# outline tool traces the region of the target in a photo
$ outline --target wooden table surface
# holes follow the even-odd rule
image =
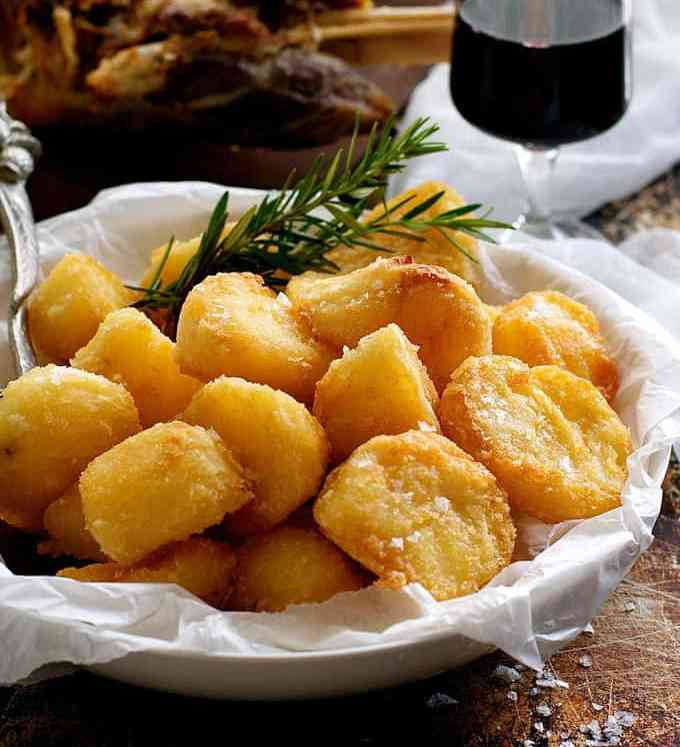
[[[497,653],[468,666],[422,682],[358,697],[308,703],[251,704],[203,701],[135,689],[81,672],[30,686],[0,689],[0,747],[39,745],[99,747],[191,744],[211,733],[227,743],[243,731],[248,741],[324,745],[472,745],[541,747],[545,745],[680,745],[680,467],[673,465],[666,478],[663,511],[655,529],[656,541],[610,598],[593,623],[594,633],[582,635],[550,661],[548,669],[570,687],[557,689],[535,688],[535,673],[522,669],[519,680],[511,686],[491,674],[499,664],[514,666],[507,656]],[[589,219],[617,242],[641,227],[660,225],[680,228],[680,166],[632,199],[610,205]],[[611,716],[609,732],[603,729]]]

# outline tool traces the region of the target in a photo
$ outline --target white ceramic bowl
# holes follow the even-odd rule
[[[504,249],[491,246],[484,251],[480,292],[485,301],[499,304],[533,289],[558,288],[590,306],[601,321],[603,332],[622,372],[621,390],[614,406],[632,430],[637,451],[631,458],[622,507],[601,516],[552,528],[530,521],[521,522],[519,558],[478,594],[439,604],[416,584],[401,592],[371,589],[339,596],[322,605],[299,606],[277,615],[216,612],[183,591],[168,585],[81,584],[64,578],[14,576],[0,564],[0,617],[4,624],[3,649],[13,655],[0,658],[0,682],[11,682],[44,664],[69,661],[118,680],[173,692],[219,698],[264,699],[314,698],[360,692],[422,678],[466,663],[498,647],[534,667],[579,633],[651,540],[651,529],[660,509],[661,489],[672,438],[680,436],[680,348],[654,321],[593,280],[525,248]],[[105,192],[89,207],[41,223],[38,231],[46,269],[69,249],[91,254],[128,280],[137,280],[147,263],[149,251],[174,235],[180,239],[200,233],[223,188],[199,183],[133,185]],[[255,191],[234,189],[231,204],[237,214],[262,196]],[[0,382],[11,377],[11,362],[0,324]],[[0,265],[0,295],[8,291],[8,269]]]

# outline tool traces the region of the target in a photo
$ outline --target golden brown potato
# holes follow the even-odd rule
[[[214,429],[245,470],[251,482],[255,499],[225,519],[225,526],[230,534],[245,535],[269,529],[285,520],[290,514],[316,494],[325,475],[329,448],[324,430],[302,404],[289,395],[264,385],[254,384],[238,378],[219,377],[197,393],[182,417],[186,422]]]
[[[303,323],[293,312],[285,296],[278,298],[272,290],[264,286],[261,277],[248,273],[225,273],[209,277],[191,290],[182,309],[178,325],[176,354],[182,372],[206,382],[223,375],[241,377],[249,381],[265,384],[288,393],[300,401],[312,404],[315,384],[325,372],[334,356],[333,352],[313,339]]]
[[[513,507],[548,522],[591,517],[620,505],[620,493],[627,475],[626,460],[632,448],[629,432],[598,390],[589,382],[555,366],[530,367],[518,360],[503,355],[468,359],[455,373],[441,400],[439,412],[443,432],[489,468],[508,493]]]
[[[328,253],[327,257],[341,267],[341,272],[345,273],[367,266],[377,258],[390,256],[387,251],[392,254],[412,257],[417,263],[443,267],[451,273],[457,275],[474,284],[476,280],[476,265],[435,228],[419,234],[426,242],[374,233],[370,238],[371,243],[385,247],[386,252],[382,253],[376,250],[342,246]],[[404,205],[392,213],[393,219],[400,217],[422,202],[440,192],[444,192],[443,196],[418,218],[425,220],[433,218],[443,213],[463,206],[465,202],[458,192],[444,183],[429,181],[405,192],[388,201],[387,206],[391,208],[407,200]],[[467,235],[454,231],[449,234],[471,258],[477,259],[478,253],[477,240]],[[381,203],[362,217],[361,222],[366,223],[379,219],[384,213],[384,207]]]
[[[323,602],[338,593],[358,590],[366,585],[366,580],[350,559],[316,530],[282,526],[268,533],[251,538],[239,549],[234,592],[229,601],[229,608],[241,611],[278,612],[293,604],[316,603]]]
[[[396,323],[419,349],[419,355],[426,367],[438,391],[442,391],[448,382],[451,373],[467,356],[488,354],[491,350],[491,324],[483,305],[472,287],[463,280],[441,268],[413,263],[408,257],[377,260],[367,267],[345,275],[313,279],[301,277],[290,280],[287,292],[294,306],[309,322],[316,336],[332,345],[355,347],[362,337],[392,322]]]
[[[438,601],[476,592],[510,562],[516,534],[505,494],[498,486],[493,475],[450,441],[439,434],[411,431],[397,436],[378,436],[356,449],[349,459],[330,474],[314,508],[315,517],[325,535],[380,578],[382,584],[398,587],[410,582],[420,582]]]
[[[587,307],[556,291],[531,292],[504,307],[495,321],[493,331],[493,350],[495,354],[507,355],[520,359],[530,366],[547,365],[558,365],[589,381],[601,390],[607,400],[612,402],[618,387],[618,373],[616,365],[606,352],[597,320]]]
[[[119,278],[90,257],[78,254],[69,254],[62,258],[29,299],[28,316],[31,338],[40,359],[45,362],[67,363],[72,356],[93,337],[99,325],[110,312],[128,305],[133,301],[133,293],[126,289]]]
[[[202,234],[187,241],[174,241],[166,262],[160,275],[161,285],[165,286],[178,280],[186,265],[195,254],[200,245]],[[167,243],[151,251],[150,263],[144,274],[140,283],[140,287],[148,287],[155,278],[167,249]],[[226,223],[222,236],[226,236],[236,223]]]
[[[167,543],[182,540],[222,521],[226,514],[238,510],[253,497],[243,475],[243,471],[214,432],[180,422],[159,424],[128,439],[91,462],[82,474],[79,484],[86,527],[95,538],[104,553],[115,561],[128,564],[136,562]]]
[[[31,371],[8,385],[0,398],[0,517],[19,528],[35,531],[41,530],[43,510],[73,484],[90,461],[140,429],[139,417],[132,398],[124,387],[92,373],[51,365]]]
[[[198,380],[181,374],[174,357],[175,344],[163,334],[146,316],[136,309],[128,308],[110,313],[88,344],[77,353],[71,362],[74,367],[100,374],[111,380],[124,385],[132,395],[139,411],[143,427],[172,419],[186,407],[193,395],[202,385]]]
[[[223,609],[233,587],[236,553],[228,545],[203,538],[191,538],[184,541],[168,545],[132,565],[124,565],[112,562],[90,565],[80,568],[65,568],[56,575],[84,582],[157,583],[174,583],[184,588],[212,606]]]
[[[48,506],[43,517],[45,529],[50,539],[39,544],[38,553],[55,556],[68,555],[84,560],[88,560],[105,562],[109,559],[101,550],[95,539],[85,527],[81,497],[76,483],[63,495]]]
[[[317,386],[313,412],[325,429],[331,444],[334,464],[342,461],[358,446],[374,436],[395,434],[419,429],[439,432],[440,428],[434,409],[438,401],[437,393],[413,346],[396,324],[389,325],[363,338],[354,350],[347,350],[341,359],[334,361]]]

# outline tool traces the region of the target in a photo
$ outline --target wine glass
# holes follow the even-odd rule
[[[513,142],[528,195],[528,208],[514,226],[541,238],[583,237],[601,238],[599,233],[574,217],[554,215],[550,206],[550,182],[560,146],[594,137],[613,127],[624,115],[632,95],[631,68],[631,0],[457,0],[458,15],[454,33],[450,83],[452,99],[461,115],[472,125],[494,136]]]

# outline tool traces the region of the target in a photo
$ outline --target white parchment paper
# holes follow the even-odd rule
[[[190,652],[213,656],[228,653],[256,657],[269,653],[330,650],[398,641],[405,643],[425,635],[449,632],[501,648],[529,666],[540,668],[542,661],[580,632],[651,540],[651,530],[660,510],[661,488],[672,440],[680,438],[680,346],[658,323],[600,283],[521,243],[511,248],[485,247],[482,259],[485,274],[480,293],[487,302],[500,303],[534,289],[556,288],[587,304],[597,315],[623,378],[615,407],[632,431],[637,451],[629,459],[629,478],[622,495],[623,507],[593,519],[551,527],[521,517],[517,559],[478,594],[443,603],[437,603],[416,583],[399,592],[376,589],[340,595],[322,605],[303,605],[275,615],[217,612],[178,587],[149,584],[84,584],[67,579],[15,576],[0,562],[0,683],[14,683],[41,666],[56,662],[89,664],[109,662],[134,651]],[[170,237],[187,238],[201,231],[223,187],[197,183],[137,185],[106,191],[90,207],[41,223],[38,231],[45,268],[49,268],[68,250],[80,250],[95,257],[128,280],[137,280],[146,263],[149,251]],[[0,324],[0,384],[12,377],[4,320]],[[4,311],[9,292],[9,272],[5,252],[0,245],[0,302]],[[232,189],[232,209],[243,210],[259,193]]]

